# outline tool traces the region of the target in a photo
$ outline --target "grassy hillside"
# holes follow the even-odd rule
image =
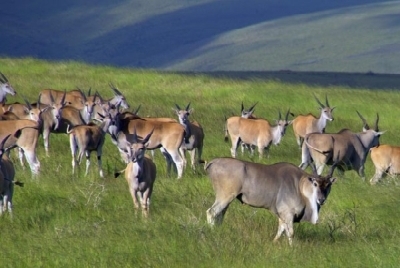
[[[217,70],[244,71],[287,70],[303,71],[400,73],[400,66],[398,62],[400,40],[398,15],[400,7],[399,1],[358,0],[336,1],[305,0],[298,3],[287,0],[216,1],[212,0],[190,1],[175,0],[171,1],[142,1],[138,0],[116,1],[68,1],[61,4],[46,0],[40,1],[29,1],[23,0],[18,2],[8,1],[2,4],[0,15],[0,29],[3,40],[0,55],[14,57],[29,56],[42,59],[63,60],[82,60],[87,62],[154,69],[190,71],[213,71]]]
[[[67,136],[62,134],[51,136],[50,157],[46,157],[41,138],[38,149],[42,172],[39,178],[33,179],[29,170],[24,170],[16,163],[17,177],[26,183],[25,187],[15,189],[13,219],[6,215],[0,217],[1,240],[0,249],[3,267],[67,267],[147,267],[245,267],[315,267],[323,266],[346,267],[393,267],[398,264],[400,217],[397,212],[400,204],[398,178],[386,178],[375,187],[359,178],[354,171],[349,171],[339,178],[320,214],[320,223],[314,226],[306,223],[296,224],[294,245],[290,248],[284,236],[278,243],[271,243],[278,226],[276,217],[266,210],[256,209],[233,202],[221,227],[212,229],[207,225],[205,211],[214,203],[214,195],[210,182],[200,167],[196,172],[186,169],[181,180],[166,174],[164,158],[156,151],[157,178],[151,204],[151,217],[147,220],[133,211],[133,204],[124,178],[113,179],[113,171],[124,167],[115,148],[107,137],[104,152],[105,179],[99,179],[94,155],[92,158],[92,168],[88,177],[84,177],[84,166],[75,177],[71,175],[71,160]],[[278,110],[290,109],[295,114],[318,112],[313,93],[322,99],[327,95],[331,105],[337,107],[334,112],[335,120],[327,125],[327,132],[336,132],[345,127],[359,132],[363,124],[354,111],[359,110],[369,122],[373,122],[377,111],[380,116],[380,129],[388,131],[381,137],[381,143],[400,144],[397,133],[400,126],[395,108],[400,100],[398,91],[356,89],[348,87],[315,87],[304,84],[287,84],[271,80],[246,80],[215,78],[204,75],[182,75],[90,65],[72,61],[51,63],[32,59],[4,59],[0,60],[1,69],[19,93],[34,101],[41,88],[72,89],[76,87],[97,89],[105,97],[112,97],[107,83],[112,82],[124,93],[132,107],[142,106],[140,115],[174,117],[172,109],[176,103],[182,106],[190,102],[195,110],[191,116],[203,125],[205,133],[204,159],[230,155],[229,144],[223,141],[224,116],[240,113],[240,102],[248,106],[258,101],[256,115],[271,120],[278,117]],[[239,154],[239,159],[267,163],[283,161],[300,164],[300,153],[290,126],[280,145],[271,147],[270,158],[262,160]],[[370,158],[366,164],[367,179],[373,176],[374,170]],[[9,102],[22,100],[20,96],[15,96]]]

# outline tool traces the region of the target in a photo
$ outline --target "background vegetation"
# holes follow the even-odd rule
[[[304,0],[297,2],[289,0],[198,0],[194,1],[182,0],[127,0],[109,1],[105,0],[87,1],[72,0],[59,3],[49,0],[34,1],[22,0],[18,1],[4,1],[0,14],[0,31],[4,41],[1,45],[0,55],[11,57],[31,57],[54,60],[79,60],[88,62],[132,67],[187,71],[268,71],[285,70],[300,71],[396,73],[400,73],[399,53],[400,49],[400,25],[398,15],[400,11],[400,2],[387,0],[338,0],[334,1]]]
[[[359,178],[354,171],[347,172],[338,180],[320,214],[320,223],[316,226],[305,223],[296,225],[294,245],[290,248],[285,237],[276,243],[271,243],[277,229],[277,219],[266,210],[256,209],[233,202],[228,211],[223,226],[211,229],[207,224],[205,212],[214,202],[213,189],[201,166],[196,172],[186,169],[182,180],[167,175],[163,158],[156,152],[156,162],[158,173],[151,204],[151,217],[147,220],[134,212],[131,198],[123,178],[113,179],[113,171],[124,167],[115,148],[107,137],[104,152],[105,179],[99,179],[94,155],[90,175],[84,178],[84,166],[75,177],[71,175],[71,160],[67,135],[51,135],[51,157],[45,157],[42,138],[39,144],[38,153],[41,164],[41,176],[33,180],[29,169],[23,170],[16,161],[17,177],[25,182],[25,187],[15,189],[13,218],[3,215],[0,219],[0,259],[3,267],[209,267],[349,267],[397,267],[399,260],[400,217],[399,212],[399,184],[397,178],[386,178],[375,187]],[[0,62],[1,69],[17,91],[34,102],[42,88],[71,89],[76,87],[97,90],[105,97],[111,97],[112,93],[108,86],[111,81],[124,93],[132,107],[142,106],[140,114],[144,116],[174,116],[172,109],[176,103],[182,106],[190,102],[195,110],[191,116],[202,124],[206,135],[203,159],[210,160],[215,157],[228,156],[230,144],[223,142],[224,117],[239,113],[242,100],[247,107],[258,101],[256,116],[272,120],[277,118],[279,109],[285,112],[289,107],[294,114],[311,112],[318,115],[317,104],[311,95],[315,93],[322,100],[327,94],[331,105],[337,107],[334,112],[335,120],[327,125],[327,132],[335,132],[345,127],[360,132],[363,124],[356,114],[356,108],[372,123],[378,111],[380,116],[380,130],[388,130],[381,138],[381,143],[400,144],[398,133],[400,126],[396,109],[399,101],[398,90],[372,90],[357,88],[329,86],[322,87],[297,83],[292,84],[258,78],[245,80],[197,75],[167,74],[160,72],[87,65],[79,62],[47,62],[31,59],[18,59],[2,58]],[[270,158],[262,160],[239,154],[240,159],[265,163],[283,161],[300,164],[300,153],[290,126],[281,144],[270,149]],[[367,179],[373,176],[374,169],[369,157],[366,164]],[[9,102],[22,101],[21,96],[9,98]]]

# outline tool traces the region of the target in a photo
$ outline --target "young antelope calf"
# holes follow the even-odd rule
[[[100,177],[104,177],[101,158],[102,152],[102,148],[105,140],[105,136],[107,132],[110,122],[110,120],[103,120],[101,124],[97,125],[93,123],[90,123],[86,125],[80,125],[73,127],[71,130],[68,124],[67,134],[69,134],[70,141],[70,145],[72,157],[72,173],[74,174],[75,168],[77,161],[80,165],[84,152],[86,156],[86,169],[85,176],[87,176],[90,164],[90,154],[93,150],[97,152],[97,157],[99,169]],[[76,162],[76,152],[78,148],[79,150],[78,158]]]
[[[147,217],[149,213],[150,198],[152,193],[154,183],[156,176],[156,167],[154,163],[145,153],[150,138],[154,131],[152,131],[140,142],[135,129],[131,142],[127,142],[127,153],[130,161],[124,171],[125,173],[125,177],[128,183],[130,192],[132,197],[135,209],[139,209],[139,201],[142,208],[142,212],[145,217]],[[118,177],[123,171],[115,173],[115,177]]]

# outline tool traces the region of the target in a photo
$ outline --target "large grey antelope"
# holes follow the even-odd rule
[[[109,130],[110,134],[117,136],[120,131],[125,134],[133,134],[135,128],[138,135],[142,137],[154,129],[154,131],[149,141],[148,150],[152,150],[158,148],[160,148],[166,160],[168,173],[172,172],[171,171],[172,164],[175,164],[178,175],[178,178],[181,178],[183,173],[183,160],[181,155],[179,149],[184,141],[185,129],[181,124],[174,122],[161,122],[156,120],[136,119],[120,119],[120,114],[116,114],[115,119],[117,127],[113,128],[113,130]]]
[[[321,110],[319,119],[310,113],[306,115],[298,115],[293,121],[293,129],[296,139],[297,143],[301,149],[303,143],[305,135],[309,133],[324,133],[327,121],[333,121],[334,119],[332,113],[335,107],[330,107],[327,96],[326,97],[325,105],[321,103],[314,94],[314,97],[319,105]]]
[[[314,161],[318,174],[322,173],[324,166],[332,164],[334,158],[339,160],[338,168],[340,171],[349,170],[355,170],[362,179],[365,179],[364,165],[368,154],[371,148],[379,145],[379,137],[385,132],[379,132],[378,123],[379,117],[377,114],[377,119],[375,123],[375,128],[371,129],[366,125],[364,124],[365,131],[357,133],[352,132],[348,129],[343,129],[337,133],[315,133],[307,134],[302,149],[302,162],[300,166],[303,170],[307,167],[309,162]]]
[[[227,119],[226,124],[226,128],[229,134],[232,143],[231,152],[232,157],[235,158],[238,145],[242,142],[246,144],[253,145],[258,147],[259,157],[262,158],[263,154],[263,150],[266,149],[267,153],[271,144],[278,145],[285,133],[287,126],[293,121],[289,121],[288,118],[290,110],[288,110],[284,119],[283,119],[279,110],[279,117],[276,121],[276,125],[272,126],[267,120],[261,119],[247,119],[237,116],[231,117]],[[228,140],[225,138],[226,142]]]
[[[148,216],[149,212],[150,200],[153,189],[153,187],[156,177],[156,166],[150,158],[145,153],[150,138],[153,133],[153,131],[148,134],[141,140],[139,138],[135,130],[130,143],[128,141],[125,149],[127,153],[129,161],[125,169],[122,171],[115,173],[115,177],[119,177],[120,173],[125,172],[125,176],[133,201],[135,209],[139,209],[139,202],[142,208],[142,212],[144,216]]]
[[[12,162],[8,157],[5,151],[4,145],[6,141],[11,135],[9,134],[1,141],[0,146],[0,215],[7,210],[11,215],[12,211],[12,201],[14,190],[14,185],[18,186],[23,187],[23,183],[19,181],[14,181],[15,175],[15,171],[14,166]]]
[[[205,162],[201,158],[203,149],[204,133],[202,126],[196,121],[190,121],[188,116],[192,113],[193,109],[190,108],[190,102],[185,109],[181,109],[176,103],[176,108],[175,111],[178,117],[179,122],[185,129],[185,134],[184,141],[180,148],[180,152],[183,158],[184,166],[186,166],[186,151],[189,151],[190,156],[191,160],[191,166],[194,171],[196,164],[203,163]],[[196,159],[196,150],[197,152],[197,162]]]
[[[8,80],[3,73],[0,72],[0,103],[5,103],[6,101],[6,95],[9,94],[13,96],[17,93],[16,92],[15,90],[9,82]]]
[[[307,173],[293,164],[284,162],[267,165],[256,163],[243,161],[231,158],[216,158],[206,164],[205,169],[211,181],[215,194],[215,202],[207,211],[207,220],[210,225],[221,224],[230,203],[236,198],[242,203],[258,208],[264,208],[269,210],[278,217],[279,221],[278,231],[275,237],[274,242],[278,240],[284,231],[291,245],[294,233],[293,226],[293,222],[308,221],[315,225],[318,222],[320,206],[324,204],[330,192],[331,186],[335,180],[332,176],[335,164],[332,166],[331,170],[327,176],[320,176],[316,174],[315,169],[313,176]]]

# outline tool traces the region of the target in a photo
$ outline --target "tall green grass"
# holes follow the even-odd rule
[[[398,213],[400,189],[397,178],[386,178],[375,187],[361,180],[354,171],[348,171],[338,180],[320,214],[320,223],[314,226],[306,223],[296,224],[294,246],[290,247],[285,236],[278,243],[271,243],[277,228],[277,218],[267,211],[244,206],[237,202],[231,204],[222,227],[210,228],[206,223],[205,211],[214,203],[214,195],[210,182],[200,167],[196,172],[186,169],[182,180],[167,175],[165,162],[160,153],[156,152],[157,177],[151,203],[150,219],[143,219],[140,213],[135,213],[126,182],[121,178],[113,179],[113,171],[124,167],[116,149],[107,137],[103,155],[106,179],[99,178],[94,155],[90,175],[84,176],[84,164],[75,176],[71,176],[71,160],[67,135],[51,135],[50,157],[45,156],[42,138],[39,144],[38,153],[41,164],[41,176],[34,180],[28,168],[24,170],[16,160],[17,177],[26,183],[25,187],[15,189],[13,218],[4,214],[0,219],[0,254],[2,267],[236,267],[349,267],[396,267],[399,261],[400,217]],[[340,87],[324,88],[301,84],[285,84],[278,81],[218,79],[201,75],[193,76],[89,65],[77,62],[46,62],[33,59],[0,59],[0,71],[4,73],[20,95],[9,98],[9,102],[21,101],[21,93],[34,102],[42,88],[71,89],[76,87],[97,89],[105,98],[113,95],[107,84],[111,81],[124,93],[132,106],[142,105],[140,116],[175,116],[172,109],[176,103],[182,106],[190,102],[195,112],[190,116],[202,124],[205,132],[204,160],[230,155],[230,144],[223,141],[224,117],[239,113],[241,101],[248,106],[258,101],[256,116],[272,120],[277,118],[279,109],[283,112],[289,108],[296,114],[312,112],[318,115],[317,104],[312,96],[313,92],[322,100],[328,95],[330,104],[337,107],[334,112],[335,120],[327,125],[327,132],[335,132],[345,127],[361,132],[362,124],[355,111],[359,111],[372,123],[378,111],[380,116],[380,130],[388,130],[381,138],[381,143],[400,144],[400,139],[397,134],[400,124],[397,118],[398,91],[373,91]],[[269,158],[260,160],[240,153],[238,158],[267,164],[282,161],[300,164],[300,153],[290,126],[280,146],[271,146]],[[366,164],[366,174],[369,179],[375,171],[369,158]]]

